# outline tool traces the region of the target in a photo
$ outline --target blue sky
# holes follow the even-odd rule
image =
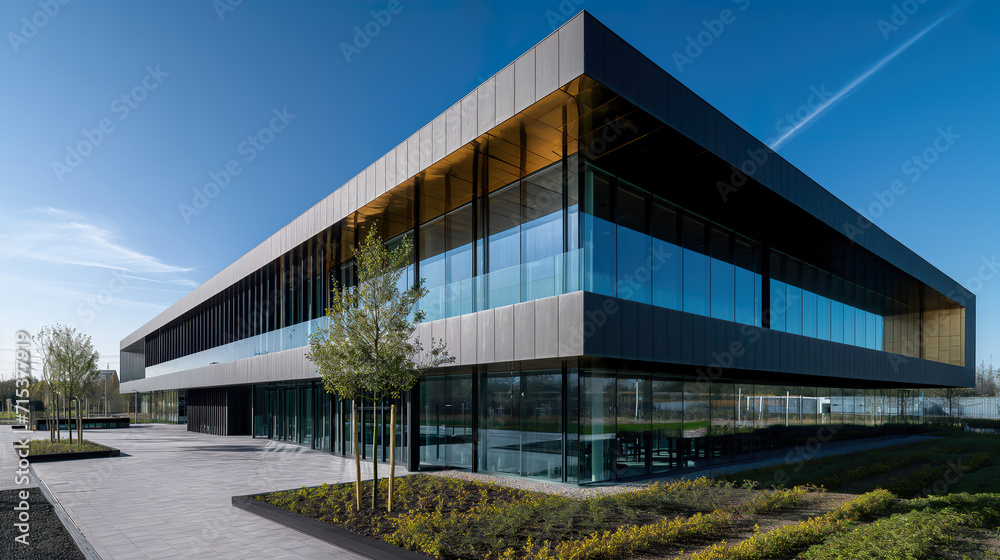
[[[360,2],[195,0],[155,1],[6,0],[0,4],[0,116],[4,132],[0,137],[0,346],[0,373],[10,375],[15,331],[63,321],[91,334],[104,362],[117,367],[120,340],[331,192],[551,32],[570,15],[584,8],[756,137],[776,143],[782,156],[978,296],[978,358],[1000,357],[1000,282],[991,265],[1000,253],[999,192],[994,166],[1000,147],[1000,41],[996,32],[1000,2],[909,0],[819,2],[740,0],[656,1],[551,0],[487,2],[445,1]],[[233,159],[240,164],[225,188],[208,201],[194,195]],[[347,57],[343,50],[367,24],[378,34]],[[397,12],[383,25],[372,15],[391,7]],[[883,194],[898,179],[905,188],[890,198]]]

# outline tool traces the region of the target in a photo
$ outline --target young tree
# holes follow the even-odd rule
[[[416,304],[427,292],[421,278],[405,290],[400,290],[400,281],[412,254],[413,242],[408,236],[394,249],[385,248],[374,226],[356,253],[357,287],[333,288],[331,308],[327,309],[326,320],[310,337],[310,349],[306,357],[314,362],[328,392],[335,392],[345,399],[367,398],[373,402],[373,415],[378,411],[378,404],[385,397],[398,398],[402,392],[411,388],[422,373],[430,368],[455,361],[449,356],[442,341],[431,340],[431,348],[425,352],[420,342],[413,335],[424,314],[420,311],[413,311]],[[357,473],[357,505],[360,510],[360,462],[357,445],[358,438],[356,428],[353,439]],[[373,475],[372,508],[376,508],[378,487],[377,456],[373,453]],[[395,404],[391,409],[391,432],[390,443],[394,445],[395,425]],[[394,452],[390,449],[390,508]],[[372,450],[378,449],[378,430],[372,430]],[[356,427],[355,414],[352,409],[352,424]]]
[[[49,381],[61,395],[65,402],[76,402],[76,420],[79,442],[83,440],[82,408],[80,404],[80,397],[84,395],[99,373],[98,365],[99,355],[94,348],[90,336],[75,332],[75,328],[57,325],[44,327],[37,335],[43,356],[44,364],[43,370],[47,373]],[[72,443],[72,427],[68,414],[67,421],[70,443]]]

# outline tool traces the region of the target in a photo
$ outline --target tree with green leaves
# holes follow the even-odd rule
[[[80,398],[87,392],[99,373],[99,353],[94,349],[90,336],[82,333],[77,333],[75,328],[58,324],[44,327],[36,334],[36,341],[41,351],[43,362],[43,370],[48,385],[66,401],[71,402],[76,401],[76,419],[79,442],[83,441],[83,422]],[[72,429],[67,414],[67,425],[70,443],[72,444]],[[55,425],[58,425],[58,411],[56,411]],[[51,439],[55,440],[54,436],[49,435]]]
[[[363,398],[373,402],[373,416],[383,398],[395,399],[415,385],[420,375],[428,369],[455,361],[448,354],[443,341],[431,340],[431,346],[426,352],[414,333],[425,314],[421,311],[414,312],[415,304],[428,293],[422,279],[418,279],[408,288],[400,290],[400,281],[412,257],[413,241],[407,236],[393,249],[386,248],[373,226],[356,254],[357,286],[332,287],[332,306],[326,310],[326,319],[310,337],[307,358],[314,362],[328,392],[337,393],[342,399],[352,401],[353,450],[356,463],[357,485],[356,495],[357,507],[361,508],[361,475],[356,413],[353,401]],[[392,485],[394,474],[395,404],[391,406],[389,509],[392,503]],[[377,455],[372,453],[373,476],[372,509],[377,508],[378,490]],[[372,450],[378,449],[378,430],[372,430]]]

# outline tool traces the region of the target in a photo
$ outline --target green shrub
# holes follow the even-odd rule
[[[863,519],[871,518],[890,507],[896,497],[884,490],[876,490],[858,497],[827,514],[814,517],[800,523],[779,528],[768,532],[756,534],[749,539],[731,546],[721,543],[691,556],[689,560],[760,560],[789,557],[815,544],[821,543],[832,535],[845,532],[852,527],[853,523]]]
[[[963,528],[969,527],[976,528],[995,527],[1000,518],[1000,494],[984,495],[955,494],[941,497],[934,497],[908,501],[905,507],[911,511],[899,513],[834,537],[823,543],[812,547],[800,557],[811,560],[855,560],[861,558],[901,560],[936,558],[946,547],[950,549]]]

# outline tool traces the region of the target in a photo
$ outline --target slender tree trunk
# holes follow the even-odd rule
[[[80,403],[78,398],[77,401],[77,421],[78,437],[78,441],[81,445],[83,442],[83,431],[82,412],[80,409]]]
[[[64,408],[66,412],[67,424],[67,429],[69,441],[69,445],[73,445],[73,433],[71,420],[72,408],[72,400],[64,398]]]
[[[396,404],[392,403],[390,411],[390,448],[388,494],[388,505],[387,510],[392,513],[393,503],[394,480],[395,464],[395,445],[396,435],[395,431],[396,421]]]
[[[52,394],[47,386],[46,393],[46,407],[45,416],[48,429],[50,433],[50,441],[55,443],[56,439],[53,422],[52,415],[54,408],[54,403]]]
[[[359,451],[359,440],[357,417],[357,409],[355,401],[352,401],[352,435],[353,453],[355,458],[356,470],[356,500],[357,510],[360,511],[361,507],[361,465]]]
[[[370,505],[373,511],[377,508],[378,487],[378,474],[377,470],[378,460],[378,434],[379,430],[378,417],[379,400],[377,395],[373,403],[373,430],[372,434],[373,452],[372,456],[373,472],[372,504]]]
[[[58,411],[55,394],[51,394],[49,398],[49,403],[50,405],[47,413],[49,420],[49,427],[51,435],[51,441],[55,442],[58,441],[58,425],[56,419],[58,415]]]

